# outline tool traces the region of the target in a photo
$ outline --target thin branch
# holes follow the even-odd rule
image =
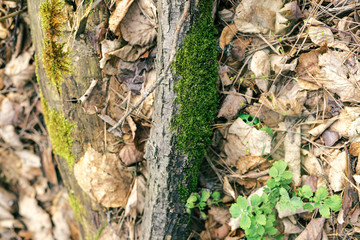
[[[157,80],[144,94],[140,101],[133,106],[117,123],[117,124],[107,130],[110,132],[112,132],[117,128],[122,125],[126,118],[132,114],[132,112],[136,110],[153,91],[160,85],[167,75],[170,69],[171,65],[175,58],[176,52],[177,43],[180,33],[180,32],[185,21],[189,14],[190,4],[190,0],[188,0],[185,4],[183,13],[176,28],[175,35],[173,40],[171,54],[167,64],[164,69],[162,73]],[[119,130],[122,134],[121,126]]]
[[[22,9],[7,15],[2,17],[0,17],[0,21],[5,20],[9,18],[14,17],[26,11],[27,11],[28,7],[27,6]]]

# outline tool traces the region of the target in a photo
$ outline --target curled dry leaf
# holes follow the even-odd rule
[[[225,46],[229,44],[232,40],[233,38],[236,34],[238,30],[234,24],[232,24],[227,26],[226,26],[223,30],[220,37],[219,41],[219,45],[222,50],[224,50]]]
[[[339,133],[340,137],[349,137],[349,130],[352,124],[357,118],[357,117],[360,113],[360,107],[344,107],[341,111],[340,115],[338,116],[338,120],[333,123],[329,128],[329,130]]]
[[[234,201],[236,198],[236,194],[232,187],[231,186],[230,182],[229,181],[227,176],[225,176],[224,179],[223,188],[223,192],[227,195],[232,197]]]
[[[353,156],[355,157],[359,156],[360,152],[360,142],[354,142],[352,143],[351,144],[349,149],[349,153]]]
[[[231,166],[235,166],[238,159],[243,156],[249,154],[253,156],[260,156],[265,155],[270,153],[271,149],[271,137],[264,131],[258,130],[254,127],[247,125],[242,119],[238,118],[231,126],[229,129],[229,134],[224,149],[227,156],[226,162]]]
[[[327,130],[322,134],[322,138],[323,140],[325,145],[328,146],[333,146],[339,139],[339,133],[333,131]]]
[[[255,80],[257,85],[262,92],[267,92],[268,85],[268,81],[267,78],[269,77],[270,73],[270,57],[267,51],[262,50],[257,52],[253,55],[250,65],[250,69],[254,74],[256,78]]]
[[[223,65],[225,66],[219,66],[219,74],[221,81],[224,86],[228,86],[232,84],[232,79],[231,81],[228,74],[230,71],[227,65]]]
[[[272,55],[270,56],[271,70],[272,70],[276,73],[279,73],[281,70],[282,72],[289,71],[295,71],[295,67],[296,69],[298,59],[294,59],[294,60],[287,64],[286,63],[287,58],[286,56]]]
[[[232,49],[230,54],[231,58],[229,59],[230,63],[232,61],[237,61],[239,62],[244,60],[245,58],[245,53],[246,49],[252,41],[252,39],[251,38],[247,39],[237,38],[233,41],[233,44]]]
[[[74,165],[74,175],[81,188],[92,198],[106,207],[125,207],[126,201],[126,197],[129,191],[132,180],[132,174],[122,167],[120,161],[116,154],[110,154],[110,153],[103,155],[95,150],[89,145],[87,150],[82,158]]]
[[[124,17],[134,0],[118,0],[116,3],[116,8],[111,15],[109,19],[109,29],[115,33],[118,26]]]
[[[16,124],[21,115],[23,111],[22,107],[19,105],[13,102],[7,98],[6,98],[1,101],[0,117],[0,126],[8,125],[12,125]]]
[[[120,24],[121,33],[123,38],[131,45],[138,45],[142,47],[148,45],[152,45],[157,35],[155,19],[156,19],[156,13],[154,3],[150,0],[135,0],[131,6],[123,19]]]
[[[129,62],[134,62],[140,58],[149,48],[148,46],[142,47],[140,47],[136,45],[135,46],[129,45],[125,45],[125,46],[119,49],[112,51],[107,54],[114,56],[115,56],[119,58],[124,61]]]
[[[325,24],[319,21],[314,18],[310,18],[308,22],[308,32],[309,36],[313,43],[320,46],[324,46],[333,44],[335,40],[332,32],[328,27],[322,27],[326,25]],[[321,26],[316,26],[316,25],[320,25]]]
[[[125,217],[129,216],[133,219],[136,219],[137,216],[142,214],[144,209],[145,203],[146,182],[145,178],[144,177],[140,175],[135,178],[133,188],[130,195],[125,208]]]
[[[254,103],[250,109],[250,115],[256,116],[257,118],[267,126],[271,128],[277,128],[279,123],[283,120],[284,117],[283,114],[280,114],[275,111],[274,111],[263,105],[258,103]]]
[[[120,150],[119,155],[120,158],[124,164],[128,166],[137,162],[141,161],[143,156],[143,153],[137,150],[135,146],[133,144],[130,144],[126,145]]]
[[[15,148],[21,148],[22,146],[19,135],[15,132],[15,127],[12,125],[7,125],[0,128],[0,135],[1,137],[6,143]]]
[[[232,89],[232,90],[226,97],[219,111],[218,116],[219,117],[224,117],[228,120],[232,120],[238,113],[239,111],[245,107],[247,102],[245,98],[246,97],[244,97],[240,95],[236,95],[237,91],[236,93],[235,89]],[[231,94],[232,91],[234,94]]]
[[[303,167],[309,175],[318,177],[323,176],[323,172],[322,167],[319,162],[315,155],[308,151],[304,149],[301,149],[301,151],[304,157],[302,159],[302,163]]]

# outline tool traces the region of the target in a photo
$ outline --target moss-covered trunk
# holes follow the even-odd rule
[[[88,142],[94,148],[103,153],[103,141],[101,137],[99,138],[103,132],[103,123],[94,115],[86,115],[79,104],[72,104],[69,100],[80,97],[86,90],[92,79],[101,79],[100,70],[97,56],[93,52],[91,47],[87,45],[83,39],[78,39],[74,42],[69,55],[71,73],[64,75],[59,88],[49,80],[49,74],[45,72],[46,65],[43,60],[44,56],[44,43],[48,40],[42,22],[44,19],[40,17],[40,8],[41,0],[32,0],[28,2],[33,44],[36,50],[37,74],[41,92],[45,118],[52,142],[54,152],[61,156],[56,157],[65,187],[69,189],[70,197],[70,202],[81,225],[82,231],[82,237],[90,239],[94,238],[98,235],[98,231],[104,224],[104,215],[102,210],[99,205],[92,202],[88,195],[83,192],[75,179],[72,168],[74,163],[83,155],[86,150]],[[59,38],[65,39],[68,33],[64,32]],[[62,75],[62,69],[56,69],[60,72],[54,74]],[[54,60],[62,60],[55,56]],[[50,63],[48,59],[46,63]]]

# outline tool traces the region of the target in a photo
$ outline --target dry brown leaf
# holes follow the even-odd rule
[[[313,26],[316,25],[325,25],[325,24],[319,21],[318,21],[314,18],[310,18],[308,21],[308,32],[309,36],[313,43],[314,43],[319,46],[324,46],[333,44],[335,40],[332,32],[329,28],[321,26]]]
[[[325,122],[315,127],[309,131],[308,130],[308,134],[311,134],[312,136],[317,138],[318,137],[328,128],[337,120],[338,120],[338,117],[334,117],[330,119],[326,119]]]
[[[15,212],[16,208],[17,199],[15,195],[2,187],[0,187],[0,207],[10,213],[11,212]],[[5,219],[1,213],[0,215],[0,219]],[[10,214],[11,216],[13,215],[11,214]]]
[[[126,202],[126,198],[128,194],[132,180],[132,174],[123,167],[121,165],[119,158],[114,154],[109,154],[103,155],[92,148],[89,143],[88,148],[84,155],[74,166],[74,175],[81,188],[92,198],[106,207],[125,207]]]
[[[213,215],[212,216],[217,223],[224,224],[228,223],[231,217],[230,213],[229,212],[229,208],[225,207],[211,206],[211,207],[208,212],[209,215]]]
[[[236,34],[238,30],[235,25],[236,24],[233,24],[226,26],[223,30],[220,37],[219,41],[219,45],[222,50],[224,50],[225,46],[229,44],[232,40],[233,38]]]
[[[242,119],[238,118],[231,126],[229,129],[229,134],[224,149],[227,156],[226,162],[231,166],[235,166],[236,162],[239,158],[248,154],[255,156],[260,156],[265,155],[270,153],[271,149],[271,137],[264,131],[259,130],[246,124]]]
[[[325,218],[315,218],[313,219],[312,219],[305,229],[296,239],[297,240],[321,240]]]
[[[117,0],[116,7],[116,8],[112,13],[109,19],[109,29],[113,32],[115,33],[118,26],[124,17],[134,0]]]
[[[83,95],[79,99],[81,102],[81,104],[85,113],[90,114],[100,113],[102,109],[106,106],[106,99],[108,96],[107,92],[108,88],[108,80],[100,81],[94,79],[90,84],[90,85]]]
[[[234,88],[230,91],[235,93],[233,94],[231,94],[231,93],[227,95],[221,107],[217,116],[218,117],[224,117],[228,120],[232,120],[236,115],[237,117],[238,112],[245,107],[247,102],[245,98],[245,97],[238,95],[235,94],[237,93]]]
[[[309,51],[311,52],[301,54],[299,58],[299,63],[296,68],[296,71],[299,77],[298,78],[298,83],[301,88],[308,90],[317,90],[320,88],[320,84],[318,82],[314,81],[315,77],[319,74],[320,68],[318,64],[318,56],[326,50],[325,48],[321,48],[319,49]]]
[[[360,142],[354,142],[352,143],[351,144],[349,150],[349,152],[352,156],[357,157],[359,156],[360,152]]]
[[[120,24],[121,33],[123,38],[131,45],[138,45],[142,47],[152,45],[157,36],[156,27],[156,13],[154,3],[150,0],[135,0],[131,6],[123,19]]]
[[[133,164],[142,160],[143,154],[142,152],[138,151],[134,145],[135,144],[130,144],[126,145],[120,150],[119,155],[120,158],[123,163],[127,166]]]
[[[327,130],[323,132],[322,137],[323,140],[325,145],[328,146],[333,146],[339,139],[339,133],[333,131]]]
[[[15,103],[7,98],[6,98],[1,101],[0,117],[0,126],[8,125],[12,125],[16,124],[19,119],[21,114],[23,110],[21,106]]]
[[[221,81],[224,86],[228,86],[232,84],[232,79],[231,81],[228,75],[228,74],[230,71],[227,65],[223,65],[225,66],[219,66],[219,74]]]
[[[301,149],[301,151],[304,157],[302,159],[302,163],[303,167],[309,175],[319,177],[323,175],[322,167],[321,166],[318,159],[317,159],[315,155],[308,151],[304,149]]]
[[[52,155],[52,151],[51,147],[44,147],[43,149],[42,147],[41,154],[42,164],[44,171],[45,175],[49,182],[55,185],[59,184],[58,183],[57,176],[53,160]]]
[[[119,49],[112,51],[107,54],[114,56],[115,56],[119,58],[124,61],[129,62],[134,62],[138,60],[149,48],[149,46],[141,47],[140,47],[136,45],[135,46],[129,45],[125,45],[125,46]]]
[[[129,216],[133,219],[136,219],[137,216],[142,214],[144,209],[145,203],[146,182],[146,181],[144,177],[140,175],[135,177],[133,188],[131,191],[130,195],[125,208],[125,217]]]
[[[282,56],[272,54],[270,57],[271,69],[276,73],[290,71],[295,71],[297,64],[298,59],[295,59],[290,62],[291,63],[286,63],[286,62],[288,58],[289,57],[280,55]]]
[[[282,96],[276,97],[272,91],[269,96],[269,94],[262,94],[259,100],[259,102],[263,104],[268,108],[282,115],[286,116],[286,115],[295,117],[300,115],[303,110],[304,104],[306,100],[306,94],[308,94],[304,91],[300,91],[294,90],[295,96]]]
[[[267,161],[267,159],[259,156],[243,156],[241,157],[240,157],[236,164],[237,170],[237,172],[241,175]]]
[[[263,105],[258,103],[254,103],[250,109],[249,114],[256,117],[267,126],[271,128],[278,128],[278,124],[282,121],[284,117],[283,114],[280,114],[270,109]]]
[[[357,118],[356,120],[352,122],[348,130],[349,140],[351,142],[360,142],[360,118]]]

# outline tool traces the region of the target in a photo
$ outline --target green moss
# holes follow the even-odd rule
[[[44,31],[45,36],[43,40],[43,48],[42,53],[44,68],[47,76],[50,82],[61,92],[61,83],[63,79],[63,75],[67,74],[71,72],[71,62],[69,52],[64,50],[65,43],[58,43],[59,38],[62,34],[66,17],[64,10],[64,2],[61,0],[47,0],[42,2],[40,6],[40,14],[42,21],[42,27]]]
[[[74,212],[76,220],[77,219],[80,223],[81,221],[81,217],[82,211],[78,202],[76,198],[70,191],[70,190],[68,191],[69,195],[68,193],[69,198],[69,202]]]
[[[182,185],[178,187],[181,197],[185,202],[191,192],[196,190],[200,163],[204,156],[206,149],[211,142],[211,137],[212,133],[211,126],[213,123],[216,115],[218,104],[218,96],[216,84],[218,73],[216,42],[214,36],[216,32],[211,14],[212,10],[212,0],[199,1],[199,11],[197,14],[197,21],[191,29],[189,35],[185,37],[183,45],[179,50],[176,56],[176,60],[173,65],[176,75],[180,76],[179,80],[176,84],[175,89],[177,96],[175,100],[179,107],[179,113],[174,116],[171,128],[177,131],[177,147],[180,151],[188,156],[187,167],[188,171]]]
[[[42,94],[40,94],[43,111],[46,124],[50,137],[53,149],[55,153],[62,157],[66,160],[70,170],[72,170],[75,163],[75,157],[72,153],[73,138],[71,137],[71,133],[73,129],[76,125],[67,120],[62,113],[57,111],[54,109],[49,109],[47,103]]]

